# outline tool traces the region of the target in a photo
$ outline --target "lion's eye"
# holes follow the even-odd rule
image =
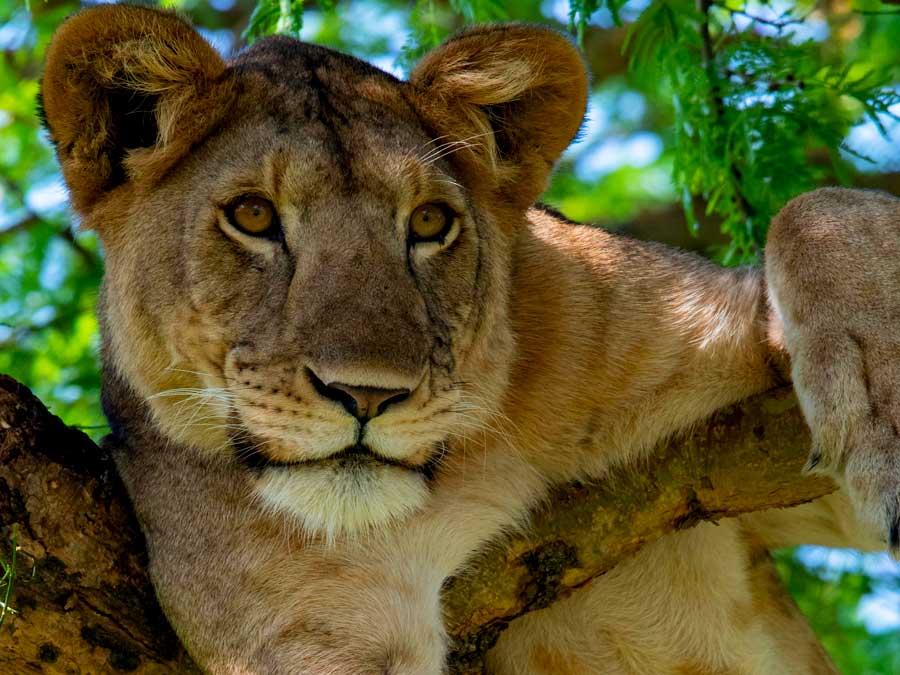
[[[448,206],[437,203],[429,203],[417,207],[412,213],[409,220],[409,232],[410,238],[413,243],[425,241],[438,241],[447,235],[453,223],[455,215]]]
[[[248,195],[239,198],[229,205],[225,212],[229,221],[234,227],[247,234],[255,236],[267,236],[273,234],[275,229],[278,225],[276,212],[272,203],[266,199],[255,195]]]

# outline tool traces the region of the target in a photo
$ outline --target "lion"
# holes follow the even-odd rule
[[[582,125],[588,91],[586,65],[569,39],[549,29],[519,24],[472,27],[424,56],[405,82],[350,56],[282,36],[262,39],[227,63],[177,14],[140,7],[99,5],[67,20],[52,39],[42,83],[43,110],[75,211],[102,242],[107,262],[100,302],[104,398],[117,464],[146,537],[151,577],[167,617],[197,663],[212,674],[431,675],[446,672],[447,640],[440,607],[440,587],[488,541],[527,522],[529,510],[559,482],[602,477],[611,465],[637,462],[657,442],[729,404],[792,378],[815,441],[809,467],[835,475],[845,492],[798,508],[704,524],[658,541],[569,599],[513,622],[490,653],[487,668],[493,674],[688,673],[827,673],[836,671],[795,606],[783,598],[766,550],[800,542],[898,550],[900,467],[895,327],[900,317],[900,202],[884,194],[826,189],[794,199],[772,223],[764,269],[723,269],[697,256],[608,234],[535,205],[556,162]]]

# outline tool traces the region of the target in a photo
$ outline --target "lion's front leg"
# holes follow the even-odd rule
[[[152,580],[166,616],[196,662],[208,673],[219,675],[441,675],[444,671],[446,640],[440,603],[440,588],[444,577],[419,545],[402,548],[372,535],[351,542],[327,544],[303,534],[289,518],[274,515],[247,490],[244,470],[235,464],[201,456],[192,450],[162,443],[148,443],[139,447],[115,448],[116,464],[129,490],[146,538]]]
[[[204,672],[219,675],[443,675],[447,645],[440,604],[440,579],[414,561],[398,559],[371,563],[362,549],[303,548],[272,540],[251,542],[229,542],[234,545],[220,547],[203,540],[203,557],[173,559],[163,548],[173,543],[165,539],[151,540],[151,571],[157,594],[174,628]]]
[[[445,673],[446,639],[439,602],[439,585],[427,582],[428,571],[409,567],[403,574],[414,578],[400,578],[390,571],[356,562],[342,561],[334,566],[340,568],[321,576],[313,570],[296,570],[307,575],[294,580],[294,603],[282,605],[282,620],[278,629],[257,650],[253,673],[287,675],[440,675]],[[403,566],[403,561],[397,561],[397,570]],[[312,568],[320,563],[312,560]],[[222,672],[212,667],[211,672]]]
[[[773,222],[767,248],[766,270],[773,304],[784,325],[785,342],[791,355],[794,385],[814,440],[807,469],[831,473],[848,491],[863,521],[878,530],[894,556],[900,556],[900,201],[883,193],[838,189],[824,189],[801,196],[788,204]]]

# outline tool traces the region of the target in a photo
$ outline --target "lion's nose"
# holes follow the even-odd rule
[[[316,390],[323,396],[340,403],[352,415],[361,421],[369,420],[383,413],[389,406],[407,399],[411,393],[409,389],[389,389],[361,386],[353,386],[338,382],[323,383],[313,372],[309,371],[310,378]]]
[[[337,382],[325,384],[325,390],[321,392],[327,397],[340,402],[348,412],[361,420],[367,420],[382,414],[391,405],[402,401],[409,397],[410,393],[409,389],[385,389],[369,387],[352,386]]]

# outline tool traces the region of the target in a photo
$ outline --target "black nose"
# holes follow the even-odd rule
[[[407,399],[411,393],[409,389],[388,389],[364,386],[349,385],[338,382],[324,383],[312,371],[308,370],[309,377],[314,387],[319,394],[327,398],[339,402],[352,415],[363,422],[382,414],[391,405]]]

